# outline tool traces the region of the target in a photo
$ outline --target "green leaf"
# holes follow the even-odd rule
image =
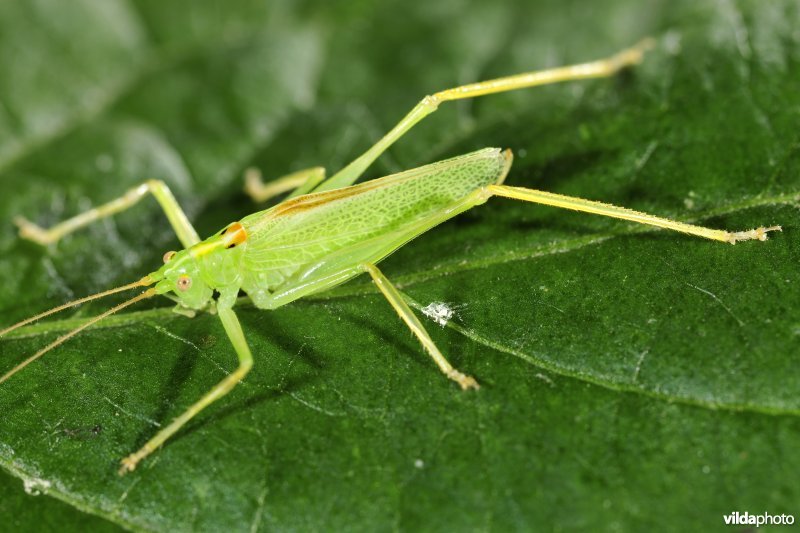
[[[40,497],[41,493],[40,485],[29,479],[22,490],[23,483],[4,472],[0,470],[0,514],[3,518],[4,529],[11,531],[64,531],[66,523],[76,531],[109,532],[122,531],[119,527],[110,522],[94,516],[78,513],[75,509],[66,504],[50,498]]]
[[[272,3],[86,2],[5,3],[0,9],[0,167],[5,193],[0,201],[0,324],[9,324],[64,301],[132,281],[154,269],[177,241],[153,200],[71,236],[49,250],[19,240],[10,221],[21,214],[47,226],[118,196],[148,177],[165,179],[203,235],[257,209],[240,192],[242,170],[255,165],[270,177],[322,163],[332,173],[373,143],[425,94],[468,81],[600,58],[651,34],[659,43],[642,65],[613,79],[572,83],[448,104],[403,139],[368,172],[370,178],[488,146],[510,147],[517,156],[507,183],[600,200],[710,226],[736,230],[781,223],[785,230],[767,241],[728,245],[498,198],[424,235],[385,261],[383,271],[421,308],[437,302],[454,312],[446,327],[425,323],[449,360],[483,384],[478,393],[463,393],[445,379],[366,278],[268,313],[244,303],[238,310],[257,363],[243,384],[200,415],[132,475],[117,477],[117,464],[235,367],[235,357],[216,316],[180,317],[161,299],[117,316],[55,350],[0,387],[0,467],[74,509],[77,530],[90,513],[135,530],[528,530],[535,527],[572,530],[723,529],[725,513],[795,513],[800,491],[790,472],[800,471],[800,376],[795,372],[800,345],[797,233],[800,190],[800,46],[797,2],[726,1],[710,4],[685,1],[511,2]],[[1,341],[3,370],[120,299],[111,299],[24,329]],[[70,509],[43,498],[10,509],[35,507],[55,525]],[[3,502],[22,502],[22,491],[3,484]]]

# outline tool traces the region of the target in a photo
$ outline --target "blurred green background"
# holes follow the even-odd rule
[[[577,195],[731,230],[781,223],[785,231],[765,243],[722,245],[603,219],[497,199],[421,237],[384,262],[383,271],[420,305],[444,301],[456,312],[447,329],[425,322],[445,355],[484,385],[477,394],[464,394],[443,378],[366,278],[268,314],[244,305],[239,313],[257,362],[246,383],[206,411],[133,475],[117,478],[116,464],[235,366],[234,355],[215,317],[179,318],[166,300],[150,302],[83,335],[0,387],[0,530],[287,531],[560,531],[727,530],[722,515],[738,511],[798,514],[800,457],[798,233],[800,74],[800,8],[796,1],[641,1],[375,2],[45,1],[0,3],[0,324],[8,324],[61,302],[135,279],[157,267],[163,253],[178,244],[153,200],[44,249],[19,240],[10,221],[19,214],[48,225],[115,197],[147,178],[165,179],[203,235],[258,209],[240,192],[243,169],[254,164],[269,178],[318,164],[335,171],[374,142],[424,95],[460,83],[604,57],[650,35],[659,43],[642,66],[620,76],[446,104],[381,158],[368,174],[375,177],[487,146],[510,147],[517,157],[507,183]],[[105,308],[106,301],[27,329],[0,343],[5,370],[67,329]]]

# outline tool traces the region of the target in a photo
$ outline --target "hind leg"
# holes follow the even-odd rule
[[[739,241],[752,240],[767,241],[767,233],[773,231],[782,231],[781,226],[760,227],[755,229],[736,232],[732,232],[688,224],[609,204],[520,187],[500,185],[490,185],[485,189],[488,196],[499,196],[578,211],[596,214],[630,221],[676,231],[700,237],[734,244]]]
[[[381,154],[419,122],[435,111],[442,102],[469,98],[573,80],[609,77],[627,67],[640,63],[645,52],[654,45],[652,39],[645,39],[636,45],[609,57],[591,62],[524,73],[465,85],[441,91],[425,97],[391,130],[381,139],[364,153],[318,187],[315,192],[335,189],[352,185],[359,177]]]

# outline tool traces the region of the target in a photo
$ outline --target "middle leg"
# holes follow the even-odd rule
[[[261,173],[258,169],[250,167],[245,172],[245,183],[244,192],[256,202],[261,203],[285,192],[293,191],[286,199],[298,196],[309,192],[325,179],[326,173],[324,167],[314,167],[297,171],[267,183],[263,182]]]

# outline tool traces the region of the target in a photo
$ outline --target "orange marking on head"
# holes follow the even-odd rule
[[[230,248],[245,243],[248,237],[247,233],[243,225],[238,222],[234,222],[227,228],[222,235],[223,242],[226,248]]]

